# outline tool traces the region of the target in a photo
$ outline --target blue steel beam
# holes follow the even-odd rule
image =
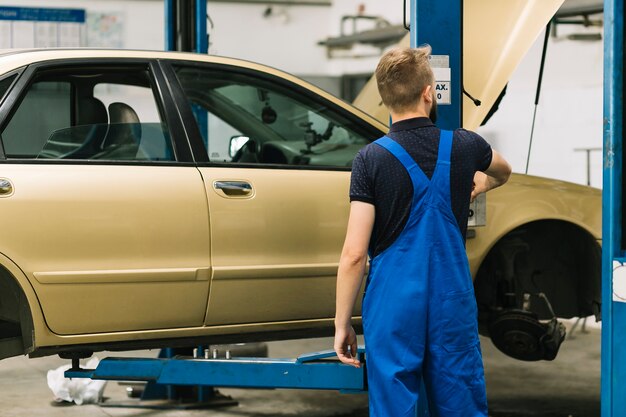
[[[463,0],[411,0],[410,39],[411,48],[428,43],[431,47],[433,55],[448,55],[451,72],[450,85],[451,104],[438,104],[437,109],[437,124],[441,129],[453,130],[462,126],[462,121],[462,32]],[[429,417],[428,403],[426,399],[426,393],[423,380],[420,387],[420,395],[415,414],[419,417]]]
[[[604,0],[604,124],[603,217],[602,320],[601,405],[601,417],[621,416],[626,408],[626,330],[626,303],[613,301],[613,262],[626,263],[625,243],[622,236],[624,217],[622,189],[624,180],[623,149],[623,95],[624,91],[623,78],[624,52],[624,0]]]
[[[208,51],[207,28],[207,0],[195,0],[195,33],[196,37],[195,44],[195,52],[197,53],[206,54]]]
[[[299,357],[294,359],[250,358],[216,359],[200,359],[182,358],[164,359],[142,358],[104,358],[94,370],[70,370],[65,373],[66,378],[88,378],[102,380],[146,381],[166,385],[183,385],[250,388],[279,388],[337,390],[349,392],[360,392],[366,390],[365,367],[357,368],[329,359],[335,355],[334,351],[325,351]],[[361,347],[359,351],[361,361],[364,351]]]
[[[165,11],[164,15],[165,19],[165,49],[168,51],[173,51],[176,49],[175,40],[176,33],[175,32],[175,27],[174,0],[165,0]]]
[[[431,46],[433,55],[448,55],[451,71],[451,105],[438,105],[438,115],[437,124],[441,129],[453,130],[462,126],[462,58],[463,54],[462,47],[463,43],[462,34],[463,0],[411,0],[411,6],[410,35],[411,47],[427,44]]]
[[[174,51],[179,49],[179,45],[177,45],[177,40],[178,32],[182,30],[189,34],[193,34],[193,52],[204,54],[208,52],[207,25],[207,0],[193,0],[193,14],[191,21],[183,23],[177,15],[177,8],[180,12],[180,7],[181,0],[165,0],[165,9],[164,13],[165,21],[165,49],[169,51]]]

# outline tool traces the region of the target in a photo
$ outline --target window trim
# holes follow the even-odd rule
[[[349,111],[331,101],[327,100],[308,89],[298,84],[272,74],[261,71],[228,64],[180,60],[181,59],[160,59],[162,66],[167,69],[164,73],[168,78],[170,84],[175,85],[178,92],[171,95],[176,101],[179,109],[183,109],[187,116],[183,118],[183,122],[191,126],[187,128],[190,133],[189,139],[193,142],[194,156],[198,149],[205,155],[205,161],[196,163],[200,167],[244,168],[263,169],[282,169],[336,171],[351,171],[351,167],[339,166],[274,164],[264,164],[220,162],[213,162],[208,160],[208,153],[205,147],[196,121],[183,89],[179,82],[174,69],[175,66],[180,66],[200,68],[210,71],[232,72],[273,83],[281,87],[290,89],[297,94],[305,96],[315,103],[326,106],[330,110],[349,120],[353,120],[358,128],[357,133],[368,139],[367,128],[360,129],[363,123],[368,126],[367,122],[358,123],[359,118]],[[380,131],[374,126],[369,125],[372,131],[372,137],[371,142],[385,135],[385,132]]]
[[[186,134],[177,112],[168,111],[175,104],[170,95],[166,80],[156,59],[150,58],[69,58],[37,62],[21,68],[21,74],[14,82],[8,94],[0,105],[0,133],[4,130],[22,101],[26,92],[39,72],[64,67],[73,67],[104,66],[108,67],[141,65],[145,67],[152,84],[151,88],[157,108],[161,116],[165,120],[174,155],[175,161],[145,161],[121,160],[117,161],[105,160],[81,160],[17,158],[6,158],[3,142],[0,135],[0,163],[29,163],[64,164],[123,165],[152,165],[163,166],[165,162],[169,165],[184,166],[194,163],[193,156],[190,150],[188,141],[183,140]]]
[[[163,64],[163,60],[159,59],[155,63],[160,69],[159,73],[162,78],[163,86],[168,92],[167,96],[169,100],[170,109],[172,113],[177,115],[177,120],[181,134],[180,137],[185,138],[188,148],[190,159],[198,163],[209,162],[208,156],[201,141],[198,145],[198,142],[192,138],[201,137],[201,135],[190,108],[186,103],[184,93],[171,67]],[[180,106],[181,102],[185,102],[186,106]]]
[[[4,130],[6,124],[13,114],[16,109],[16,104],[22,95],[22,91],[27,87],[34,72],[34,68],[28,66],[22,68],[18,77],[13,83],[10,89],[0,104],[0,161],[3,161],[7,159],[1,134]]]
[[[11,83],[4,93],[0,97],[0,106],[1,106],[4,100],[8,96],[14,85],[15,85],[23,71],[24,71],[25,67],[21,67],[19,68],[6,73],[1,76],[0,77],[0,82],[1,82],[8,78],[16,76],[15,77],[15,78]]]

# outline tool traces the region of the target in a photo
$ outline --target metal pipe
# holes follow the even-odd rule
[[[525,170],[525,174],[529,173],[528,172],[530,159],[534,134],[535,125],[537,109],[539,101],[541,89],[543,75],[543,71],[545,66],[545,60],[547,49],[548,42],[550,34],[550,29],[552,21],[547,24],[545,31],[539,74],[535,99],[535,103],[531,128],[531,133],[530,137]]]

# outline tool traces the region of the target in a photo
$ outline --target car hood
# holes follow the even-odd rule
[[[483,121],[522,59],[562,4],[564,0],[464,0],[463,40],[463,86],[468,93],[482,102],[481,106],[475,106],[467,96],[463,95],[463,127],[472,130],[476,129]],[[382,102],[373,76],[354,101],[354,105],[384,123],[388,123],[389,115]],[[398,45],[409,46],[409,39],[408,34]]]
[[[512,174],[506,186],[530,187],[530,188],[550,190],[554,192],[562,193],[575,194],[589,196],[596,196],[601,199],[602,191],[599,189],[584,185],[577,184],[560,180],[546,178],[522,174]]]

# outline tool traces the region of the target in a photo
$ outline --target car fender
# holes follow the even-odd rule
[[[601,241],[601,199],[598,190],[591,190],[597,192],[565,193],[549,193],[544,190],[538,191],[530,187],[521,187],[513,183],[512,186],[494,190],[492,195],[488,194],[487,217],[487,226],[475,228],[475,237],[467,240],[467,251],[472,274],[474,278],[481,264],[491,249],[506,235],[523,225],[538,221],[552,220],[565,222],[576,226],[587,233],[597,241]],[[519,204],[511,204],[511,201],[519,201]]]

